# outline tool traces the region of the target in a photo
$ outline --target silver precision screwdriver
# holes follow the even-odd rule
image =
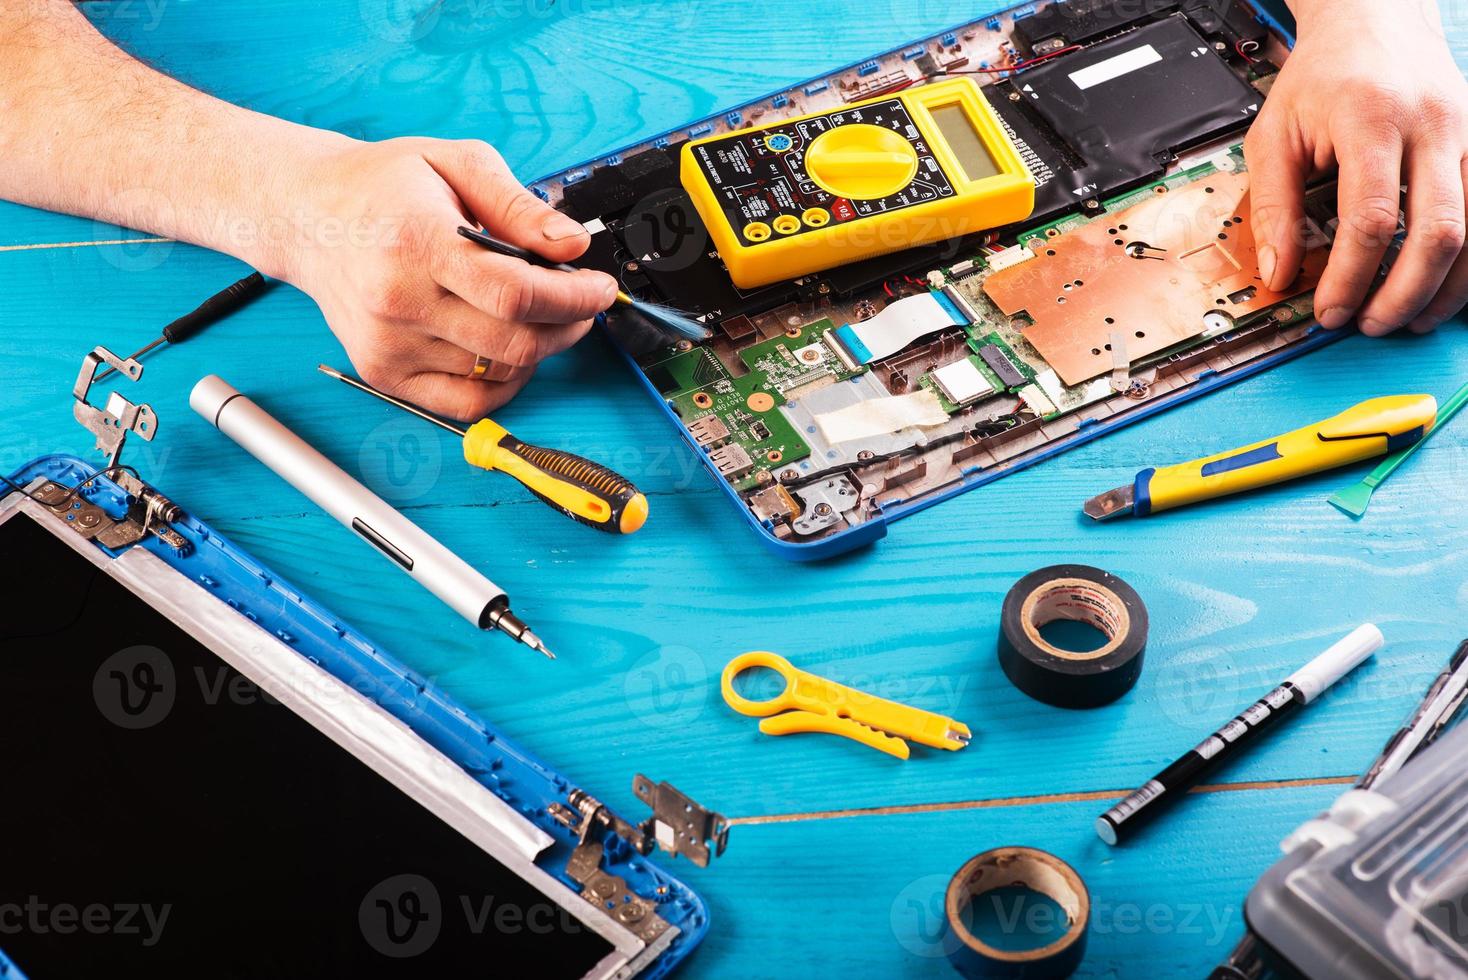
[[[243,394],[215,374],[202,378],[190,392],[190,406],[203,418],[369,544],[479,629],[494,629],[554,660],[554,655],[528,626],[511,612],[506,592],[326,457]]]

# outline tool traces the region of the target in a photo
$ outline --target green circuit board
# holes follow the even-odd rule
[[[748,470],[732,477],[731,482],[738,490],[752,489],[769,479],[758,476],[778,466],[808,458],[811,449],[779,410],[782,399],[764,371],[756,370],[737,378],[733,377],[710,350],[696,347],[650,366],[664,369],[676,387],[663,393],[686,425],[713,415],[722,422],[730,435],[718,445],[736,447],[746,453],[752,465]]]

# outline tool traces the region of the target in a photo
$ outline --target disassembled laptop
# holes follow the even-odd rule
[[[1258,278],[1242,139],[1288,54],[1286,38],[1241,0],[1155,0],[1119,3],[1070,0],[989,17],[533,185],[535,191],[594,231],[586,263],[615,275],[632,295],[683,309],[713,329],[710,341],[670,344],[619,310],[609,315],[612,335],[763,536],[787,557],[814,557],[861,542],[859,531],[1000,476],[1127,422],[1327,341],[1311,317],[1312,295],[1336,226],[1334,185],[1312,187],[1307,200],[1310,239],[1301,275],[1285,294],[1270,292]],[[870,258],[754,288],[735,286],[679,173],[686,146],[886,96],[896,97],[971,72],[1035,179],[1034,213],[1019,224]],[[745,214],[779,212],[786,190],[759,179],[737,203]],[[753,224],[761,236],[799,230],[800,221]],[[740,148],[749,157],[790,146],[782,135],[767,148]],[[817,207],[812,225],[835,220]]]

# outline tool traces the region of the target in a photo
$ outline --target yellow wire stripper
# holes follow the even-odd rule
[[[735,712],[760,718],[759,731],[774,736],[805,732],[817,732],[843,736],[903,760],[910,756],[907,739],[936,748],[958,751],[969,743],[971,736],[968,726],[947,717],[889,701],[797,669],[784,657],[765,651],[752,651],[734,658],[724,669],[720,686],[725,701]],[[733,679],[742,672],[761,667],[776,671],[784,680],[784,689],[773,698],[754,702],[736,693]]]
[[[1423,439],[1436,422],[1437,402],[1431,395],[1400,395],[1370,399],[1328,419],[1276,437],[1186,463],[1140,471],[1132,484],[1111,490],[1088,501],[1082,510],[1092,519],[1103,520],[1129,513],[1139,517],[1318,473],[1406,448]]]

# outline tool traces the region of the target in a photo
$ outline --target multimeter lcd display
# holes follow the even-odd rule
[[[1001,174],[1001,169],[961,106],[954,104],[931,107],[929,111],[969,181],[977,181]]]

